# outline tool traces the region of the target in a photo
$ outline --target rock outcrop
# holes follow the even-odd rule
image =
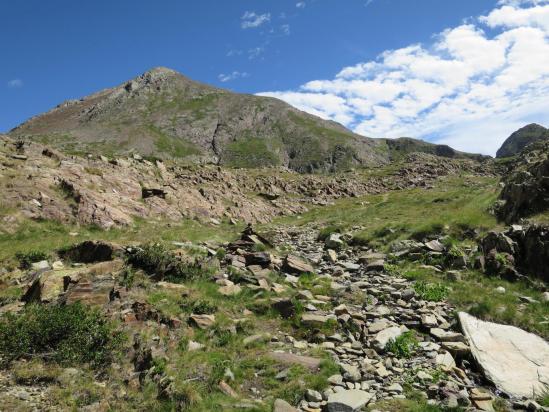
[[[536,277],[545,281],[549,281],[549,269],[547,265],[549,258],[549,226],[533,224],[525,227],[517,225],[512,226],[503,232],[490,232],[480,240],[480,247],[483,254],[484,268],[488,274],[497,275],[509,280],[515,280],[521,276]]]
[[[416,187],[427,187],[440,176],[459,174],[465,171],[483,175],[493,173],[487,166],[471,160],[457,159],[442,159],[432,155],[412,154],[403,159],[402,167],[388,175],[370,177],[357,172],[340,173],[332,175],[305,175],[290,172],[286,169],[265,169],[252,174],[242,169],[225,169],[215,166],[186,167],[174,162],[149,161],[138,156],[110,158],[103,156],[75,157],[58,153],[53,158],[50,149],[38,143],[25,143],[0,135],[0,184],[3,210],[15,209],[25,217],[36,219],[50,219],[68,223],[78,223],[98,226],[104,229],[131,225],[135,218],[168,220],[175,221],[187,218],[208,222],[230,219],[251,222],[266,222],[277,216],[305,212],[310,205],[325,205],[340,197],[353,197],[396,189]],[[13,154],[25,153],[25,159],[14,159]],[[0,230],[10,230],[10,225],[4,225]]]
[[[459,312],[459,320],[473,356],[482,369],[485,375],[496,387],[510,396],[518,398],[524,397],[534,399],[545,393],[549,387],[549,344],[540,337],[512,326],[497,324],[480,320],[464,312]]]

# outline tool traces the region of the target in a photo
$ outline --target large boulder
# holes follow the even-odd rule
[[[535,398],[545,392],[549,384],[549,344],[538,336],[515,327],[480,320],[464,312],[459,312],[459,319],[463,332],[468,342],[472,354],[486,376],[498,389],[512,397],[520,397]]]
[[[327,408],[329,412],[350,412],[357,411],[370,402],[372,395],[365,391],[353,389],[354,390],[343,390],[329,396],[327,403]]]
[[[532,225],[526,229],[521,237],[520,248],[521,250],[518,265],[525,273],[534,275],[548,282],[549,280],[549,265],[546,263],[549,262],[549,227],[542,225]]]
[[[314,271],[314,268],[309,264],[303,260],[297,257],[292,255],[288,255],[285,259],[283,265],[282,270],[287,273],[299,275],[305,273],[310,273]]]

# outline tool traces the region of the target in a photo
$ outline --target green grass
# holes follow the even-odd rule
[[[280,163],[279,157],[273,148],[269,147],[270,144],[264,139],[245,135],[243,138],[230,143],[226,147],[222,157],[224,163],[231,167],[252,168],[257,168],[275,166]]]
[[[498,189],[494,178],[464,176],[443,178],[431,190],[413,189],[393,191],[378,195],[368,195],[355,199],[340,199],[332,206],[314,208],[303,214],[298,219],[294,216],[279,219],[277,223],[302,225],[314,223],[344,231],[352,226],[361,225],[366,229],[354,233],[354,242],[358,244],[372,244],[376,246],[386,246],[391,240],[411,238],[419,233],[425,234],[442,232],[460,237],[464,230],[475,228],[487,230],[497,226],[496,219],[487,211],[497,196]]]
[[[200,278],[204,278],[211,274],[209,270],[196,263],[185,263],[172,253],[164,243],[149,243],[136,248],[128,255],[127,262],[135,268],[141,269],[151,276],[171,282],[178,283]]]
[[[47,253],[87,240],[102,240],[116,242],[122,244],[131,244],[147,239],[153,242],[189,241],[196,242],[202,241],[223,242],[234,239],[242,228],[225,223],[215,226],[205,225],[193,220],[187,219],[176,223],[165,221],[146,221],[142,219],[135,219],[134,225],[126,228],[114,228],[108,231],[103,230],[94,226],[83,226],[69,225],[54,221],[42,221],[24,220],[13,233],[0,233],[0,262],[11,262],[15,265],[14,258],[17,253],[28,253],[34,251],[39,251]],[[70,233],[78,233],[71,237]]]
[[[37,357],[47,360],[52,360],[65,365],[74,365],[84,363],[90,363],[96,366],[104,365],[112,359],[112,354],[122,342],[120,333],[115,332],[114,325],[108,321],[96,310],[91,310],[77,303],[72,305],[55,306],[27,305],[21,313],[14,314],[9,313],[0,318],[0,350],[3,362],[10,362],[14,360],[31,357]]]
[[[415,351],[419,347],[414,331],[405,332],[396,338],[389,340],[385,347],[385,350],[394,354],[398,358],[410,358]]]
[[[444,300],[448,295],[449,289],[444,285],[439,283],[435,284],[429,283],[422,281],[417,281],[414,285],[414,289],[418,296],[422,299],[427,301],[438,302]]]
[[[195,145],[180,138],[170,136],[158,127],[151,124],[149,124],[146,128],[148,132],[154,136],[154,140],[155,148],[160,152],[169,155],[174,158],[183,158],[194,155],[200,155],[201,151]]]
[[[487,276],[475,270],[462,271],[462,281],[454,282],[447,281],[443,275],[424,268],[420,268],[416,263],[405,263],[400,270],[406,278],[418,281],[425,284],[435,284],[447,289],[447,299],[459,311],[466,311],[471,314],[485,320],[516,326],[537,334],[546,339],[549,339],[549,325],[545,323],[549,315],[549,303],[542,302],[541,291],[534,289],[528,284],[524,282],[510,282],[497,278]],[[525,304],[520,301],[519,296],[527,296],[535,299],[540,303]],[[494,291],[499,286],[503,286],[507,291],[503,294]]]

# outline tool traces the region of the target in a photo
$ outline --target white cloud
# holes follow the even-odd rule
[[[218,75],[218,80],[222,82],[227,82],[242,78],[246,78],[250,75],[246,72],[233,71],[232,73],[227,74],[223,74],[223,73]]]
[[[259,14],[255,13],[257,12],[246,11],[241,18],[241,29],[255,28],[259,27],[264,24],[269,22],[271,19],[271,13]]]
[[[549,0],[504,0],[485,16],[480,16],[470,23],[451,28],[435,35],[431,45],[413,44],[400,49],[384,51],[374,60],[343,68],[331,79],[311,80],[296,90],[261,93],[282,99],[305,111],[340,122],[362,134],[378,137],[414,136],[451,145],[462,150],[494,154],[501,143],[510,133],[529,122],[549,124],[549,51]]]
[[[291,34],[290,25],[288,24],[284,24],[280,26],[280,29],[283,35],[289,36]]]
[[[301,1],[296,3],[296,8],[303,9],[306,7],[306,3],[303,1]]]
[[[258,46],[260,47],[255,47],[248,50],[248,57],[250,60],[254,60],[260,57],[265,52],[265,48],[262,46]]]
[[[7,82],[7,86],[10,88],[18,88],[23,87],[24,83],[23,82],[21,79],[13,79]]]

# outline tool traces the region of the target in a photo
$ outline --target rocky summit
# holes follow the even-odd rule
[[[276,99],[236,94],[194,82],[169,69],[157,68],[121,85],[60,106],[28,121],[0,139],[0,410],[28,411],[213,411],[338,412],[371,411],[549,411],[549,277],[548,142],[532,141],[511,158],[491,159],[408,138],[389,140],[361,137],[336,124],[299,111]]]

